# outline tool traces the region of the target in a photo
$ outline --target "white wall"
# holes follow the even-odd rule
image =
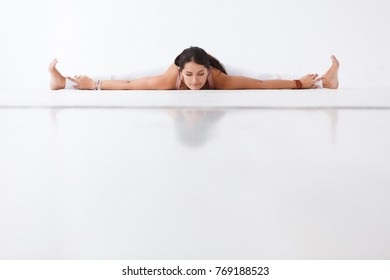
[[[90,75],[103,74],[121,74],[170,64],[181,50],[192,45],[201,46],[224,63],[276,73],[293,73],[299,75],[311,72],[324,72],[330,63],[329,56],[335,53],[342,63],[340,75],[342,87],[390,87],[390,43],[389,36],[390,16],[390,3],[386,0],[327,0],[321,1],[311,0],[199,0],[195,1],[179,0],[90,0],[47,1],[43,0],[0,0],[0,88],[47,88],[49,78],[46,65],[56,56],[60,61],[59,68],[65,75],[84,74]]]

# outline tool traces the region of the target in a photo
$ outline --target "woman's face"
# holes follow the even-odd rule
[[[182,70],[182,76],[187,87],[192,90],[201,90],[207,81],[207,78],[209,73],[209,69],[202,65],[196,64],[196,63],[192,61],[185,64],[184,68]]]

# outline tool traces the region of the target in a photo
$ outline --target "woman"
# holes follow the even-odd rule
[[[326,74],[320,77],[316,74],[309,74],[298,80],[261,80],[240,76],[229,76],[223,65],[215,58],[208,54],[202,49],[198,47],[190,47],[182,52],[164,74],[157,76],[131,80],[94,80],[86,76],[64,77],[56,68],[57,61],[55,58],[48,68],[51,75],[50,89],[54,90],[72,88],[83,90],[173,90],[183,90],[188,89],[192,90],[211,89],[231,90],[246,89],[307,89],[320,87],[319,82],[325,88],[335,89],[338,88],[338,75],[339,63],[335,56],[331,56],[332,64]]]

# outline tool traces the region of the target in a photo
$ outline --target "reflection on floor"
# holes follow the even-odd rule
[[[390,164],[390,109],[359,109],[321,108],[317,109],[171,108],[0,108],[0,259],[390,259]]]

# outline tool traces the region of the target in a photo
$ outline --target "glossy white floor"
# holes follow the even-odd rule
[[[0,259],[390,259],[390,90],[289,91],[180,93],[131,92],[21,92],[3,90],[0,95]]]

